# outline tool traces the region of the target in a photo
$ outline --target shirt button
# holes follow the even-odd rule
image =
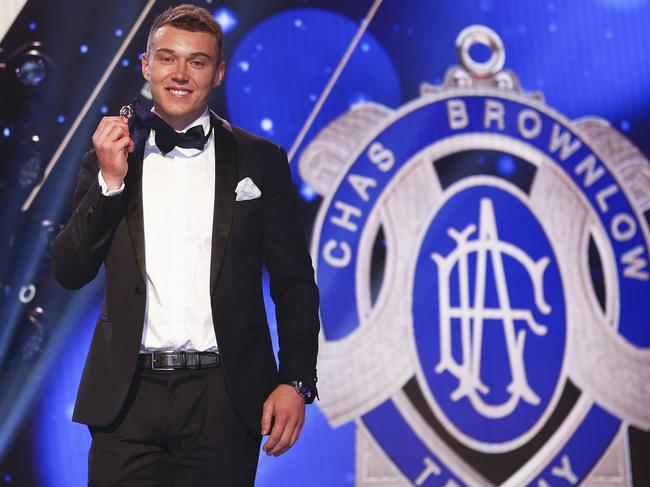
[[[136,285],[135,290],[136,294],[141,295],[143,294],[143,288],[140,284]]]

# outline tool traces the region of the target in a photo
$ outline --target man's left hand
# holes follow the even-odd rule
[[[270,436],[262,447],[267,455],[279,456],[293,446],[299,437],[304,422],[305,410],[305,404],[304,400],[293,386],[281,383],[269,396],[263,406],[263,410],[261,426],[261,434]]]

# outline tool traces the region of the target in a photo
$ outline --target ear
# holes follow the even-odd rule
[[[224,76],[225,72],[225,66],[226,66],[224,61],[221,61],[221,62],[217,68],[213,84],[213,87],[217,87],[220,86],[223,81]]]
[[[146,52],[142,54],[141,67],[142,73],[145,80],[150,81],[149,62],[148,55]]]

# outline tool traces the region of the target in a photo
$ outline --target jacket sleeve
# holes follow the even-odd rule
[[[275,308],[279,342],[279,367],[280,381],[300,380],[308,384],[316,391],[316,366],[318,346],[318,336],[320,327],[318,313],[319,295],[314,278],[314,271],[305,240],[304,231],[300,221],[298,207],[286,153],[282,148],[276,147],[272,162],[266,166],[263,201],[264,207],[264,219],[263,248],[265,261],[270,277],[270,291],[275,304]]]
[[[73,197],[73,212],[66,224],[51,244],[50,251],[52,266],[55,277],[60,284],[67,289],[79,289],[92,280],[96,275],[107,254],[114,232],[123,210],[126,198],[125,191],[118,195],[107,197],[102,194],[97,175],[99,170],[98,163],[94,149],[84,155],[80,167],[77,184]]]

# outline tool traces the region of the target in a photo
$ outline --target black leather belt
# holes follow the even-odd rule
[[[152,353],[141,354],[140,357],[143,362],[145,368],[156,370],[199,369],[197,368],[216,367],[220,365],[220,357],[218,353],[212,352],[156,352]]]

